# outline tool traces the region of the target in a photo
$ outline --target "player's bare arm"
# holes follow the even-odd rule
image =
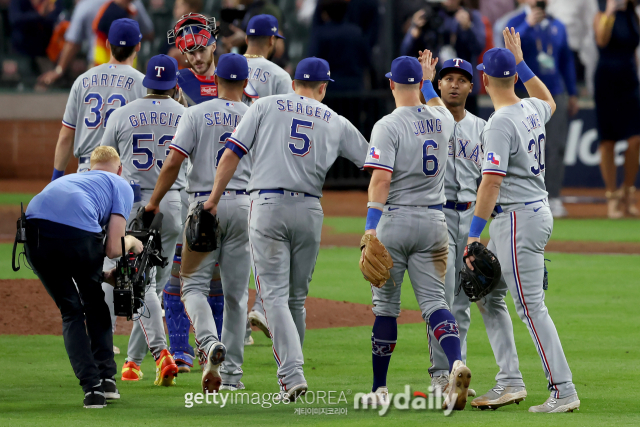
[[[185,158],[183,155],[174,150],[170,150],[169,154],[164,162],[152,195],[149,202],[145,208],[146,211],[151,211],[155,213],[159,212],[159,207],[160,203],[173,184],[174,184],[179,174],[180,168]]]
[[[388,198],[392,173],[390,172],[379,169],[375,169],[372,174],[368,190],[368,197],[371,208],[381,211]],[[370,234],[376,236],[376,228],[365,230],[365,234]]]
[[[537,76],[534,76],[529,79],[521,79],[528,93],[531,97],[540,99],[548,103],[551,107],[552,114],[555,112],[556,108],[555,102],[549,90]],[[516,61],[516,66],[523,62],[523,55],[521,47],[521,42],[519,33],[516,33],[513,27],[510,29],[506,28],[503,30],[503,34],[505,42],[505,47],[511,51],[515,57]]]
[[[431,86],[436,74],[436,66],[438,62],[438,58],[433,58],[433,54],[429,49],[424,51],[419,51],[419,60],[421,64],[423,72],[423,83],[430,82]],[[430,99],[425,98],[427,106],[445,106],[443,102],[439,97],[435,96]]]
[[[208,199],[204,204],[204,208],[215,215],[217,211],[217,206],[220,200],[221,195],[229,183],[238,166],[240,161],[240,157],[230,149],[226,149],[220,160],[217,170],[212,191]]]
[[[58,141],[56,147],[54,161],[54,168],[59,171],[64,171],[66,168],[73,154],[74,141],[75,135],[75,130],[62,125],[59,135]]]

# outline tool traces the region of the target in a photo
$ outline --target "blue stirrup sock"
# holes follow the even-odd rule
[[[373,382],[372,391],[375,392],[377,388],[386,386],[387,374],[391,356],[397,341],[397,319],[394,317],[376,316],[373,327],[371,340],[372,342],[372,352]]]
[[[462,359],[461,354],[461,347],[457,322],[451,312],[445,309],[439,309],[432,313],[428,320],[435,337],[440,344],[449,362],[449,371],[451,372],[454,362]]]

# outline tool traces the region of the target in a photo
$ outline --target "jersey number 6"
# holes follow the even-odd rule
[[[304,128],[313,129],[314,123],[311,121],[302,120],[294,118],[292,121],[290,133],[290,138],[295,140],[299,140],[303,141],[302,147],[298,148],[295,142],[289,142],[288,146],[293,155],[303,157],[309,153],[311,148],[311,140],[308,135],[299,131],[300,127]]]
[[[423,144],[423,173],[428,177],[434,177],[438,175],[439,171],[439,163],[438,159],[435,154],[429,154],[429,148],[433,148],[433,150],[438,150],[438,145],[436,141],[432,140],[426,140]]]

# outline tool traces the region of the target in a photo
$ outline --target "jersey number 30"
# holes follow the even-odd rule
[[[545,168],[544,159],[544,155],[545,145],[546,139],[544,134],[540,134],[537,140],[533,139],[530,140],[528,146],[528,152],[532,153],[535,161],[534,165],[530,167],[530,171],[536,176],[540,174]]]

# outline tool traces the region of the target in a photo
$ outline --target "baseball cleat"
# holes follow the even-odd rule
[[[257,327],[264,333],[267,338],[271,339],[270,333],[266,323],[266,318],[262,313],[255,311],[251,311],[248,316],[249,321],[251,325]]]
[[[288,390],[279,392],[281,393],[276,398],[276,400],[283,401],[287,401],[291,403],[295,402],[298,398],[306,393],[308,389],[307,382],[295,385]]]
[[[180,351],[176,351],[172,356],[178,368],[178,373],[189,373],[193,365],[193,357],[189,353]]]
[[[244,343],[245,346],[249,345],[253,345],[254,343],[254,341],[252,337],[251,336],[247,336],[249,337],[245,338]]]
[[[143,378],[143,374],[141,370],[139,365],[132,361],[124,363],[122,370],[122,374],[121,379],[123,381],[138,381]]]
[[[446,396],[444,400],[442,408],[447,410],[452,404],[454,410],[463,410],[466,405],[471,377],[471,371],[462,361],[458,360],[454,362],[452,370],[449,376],[449,382],[444,392]]]
[[[106,407],[107,403],[106,397],[103,392],[95,388],[90,391],[86,393],[83,402],[84,408],[93,409]]]
[[[225,360],[226,354],[226,347],[220,342],[216,342],[211,346],[207,355],[207,360],[203,367],[202,384],[203,393],[217,393],[221,387],[222,381],[219,372],[220,364]]]
[[[370,405],[374,407],[380,405],[384,406],[390,404],[388,389],[387,387],[378,387],[375,392],[369,393],[362,397],[362,405]]]
[[[103,389],[106,400],[112,400],[119,399],[120,395],[116,385],[115,379],[111,378],[112,379],[101,379],[101,382]]]
[[[441,375],[432,377],[431,379],[431,383],[434,394],[438,388],[442,394],[444,395],[444,391],[446,387],[449,383],[449,375],[447,374],[443,374]]]
[[[153,385],[163,386],[167,387],[176,384],[175,379],[180,371],[173,358],[167,349],[163,349],[156,363],[156,378]]]
[[[527,390],[523,387],[517,386],[505,386],[497,385],[482,396],[478,397],[471,402],[471,406],[482,410],[489,409],[497,410],[497,408],[515,403],[517,404],[522,401],[527,397]]]
[[[555,413],[572,412],[580,408],[580,401],[577,394],[573,394],[573,395],[563,398],[556,399],[551,397],[548,398],[545,403],[537,406],[533,406],[529,408],[529,412],[550,413]]]
[[[240,381],[238,383],[234,384],[222,384],[219,390],[221,391],[223,390],[236,391],[243,390],[245,389],[245,385]]]

